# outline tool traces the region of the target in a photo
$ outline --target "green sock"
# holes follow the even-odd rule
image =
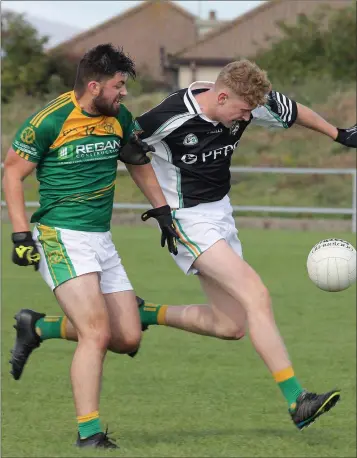
[[[141,322],[145,325],[154,325],[152,324],[165,325],[165,319],[166,311],[168,307],[167,305],[155,304],[147,302],[143,302],[145,303],[139,308]]]
[[[59,338],[66,339],[66,325],[67,317],[64,316],[60,317],[56,317],[46,316],[36,321],[35,326],[36,333],[39,335],[42,341],[49,339]]]
[[[296,401],[298,397],[304,390],[295,376],[292,367],[288,368],[273,374],[274,378],[288,403],[290,409],[294,410],[296,406]]]
[[[82,416],[77,416],[78,427],[78,431],[81,439],[84,439],[98,433],[103,432],[100,421],[99,417],[99,413],[100,412],[96,411],[89,414]]]

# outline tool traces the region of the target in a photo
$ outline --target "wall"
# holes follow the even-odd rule
[[[194,80],[198,81],[215,81],[218,74],[222,67],[196,67],[196,75],[194,79],[192,75],[192,69],[188,66],[181,65],[179,69],[179,73],[178,77],[179,87],[180,88],[188,87]]]

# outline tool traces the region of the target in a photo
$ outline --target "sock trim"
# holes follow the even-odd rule
[[[65,316],[63,316],[60,328],[60,334],[62,339],[66,339],[67,338],[66,331],[66,326],[68,318]]]
[[[162,305],[159,310],[157,316],[157,323],[160,325],[165,325],[166,323],[166,319],[165,321],[166,316],[167,308],[168,310],[168,305]]]
[[[144,307],[144,311],[155,312],[157,310],[157,306],[155,305],[152,306],[148,305],[145,304]]]
[[[53,322],[58,322],[60,318],[59,316],[49,316],[45,315],[47,316],[43,317],[43,321],[46,322],[50,323]]]
[[[99,411],[95,411],[88,414],[81,416],[77,416],[77,420],[79,424],[80,424],[91,421],[92,420],[99,419]]]
[[[292,367],[291,366],[287,368],[277,372],[273,373],[273,376],[277,384],[285,381],[293,377],[294,377],[294,371]]]

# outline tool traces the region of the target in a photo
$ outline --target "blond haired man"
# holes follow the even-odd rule
[[[142,325],[162,324],[192,332],[224,339],[241,339],[248,328],[254,347],[272,374],[288,403],[290,416],[300,430],[309,425],[320,415],[335,405],[341,395],[338,389],[319,395],[305,391],[295,376],[288,354],[275,322],[269,293],[259,276],[249,264],[243,260],[241,243],[238,238],[228,194],[230,189],[230,164],[233,153],[238,146],[245,129],[254,123],[269,128],[289,128],[296,123],[326,135],[347,146],[357,147],[356,125],[349,130],[337,129],[308,108],[298,104],[281,93],[272,91],[266,72],[248,60],[241,60],[229,64],[222,69],[215,82],[194,82],[187,88],[178,91],[168,97],[160,104],[137,118],[137,127],[142,131],[140,138],[156,149],[151,163],[167,201],[173,211],[174,224],[179,235],[178,254],[172,258],[185,274],[196,274],[208,299],[208,305],[160,306],[140,307]],[[142,215],[144,220],[156,213],[154,209]],[[132,167],[144,173],[149,165]],[[121,159],[130,163],[130,158],[122,155]]]

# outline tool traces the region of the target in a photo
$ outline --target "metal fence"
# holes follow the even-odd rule
[[[267,173],[290,174],[304,174],[335,175],[342,174],[352,176],[352,207],[348,208],[297,207],[271,206],[247,206],[233,205],[233,210],[237,212],[256,212],[279,213],[297,213],[318,214],[351,215],[351,224],[352,232],[356,233],[356,223],[357,217],[356,208],[357,174],[356,169],[348,169],[306,168],[285,168],[263,167],[231,167],[231,173]],[[114,209],[140,209],[144,210],[152,207],[148,204],[120,203],[114,203]],[[30,208],[39,206],[38,202],[25,202],[26,207]],[[118,171],[128,171],[124,166],[118,166]],[[6,206],[6,202],[2,201],[1,206]]]

